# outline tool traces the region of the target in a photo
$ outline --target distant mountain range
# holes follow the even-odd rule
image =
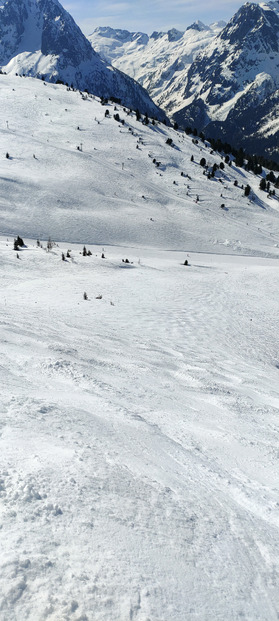
[[[260,4],[245,3],[226,25],[220,22],[209,27],[197,21],[184,32],[172,30],[166,33],[154,33],[149,37],[141,33],[133,33],[105,28],[97,28],[89,39],[96,50],[120,69],[135,77],[148,91],[158,105],[162,106],[171,117],[182,127],[189,125],[213,137],[219,137],[237,147],[242,147],[246,150],[279,161],[279,1]]]
[[[212,41],[224,26],[226,22],[221,22],[207,26],[199,21],[191,25],[185,32],[174,29],[164,32],[155,32],[150,36],[140,32],[131,33],[126,30],[117,30],[107,27],[99,27],[89,36],[89,40],[94,48],[101,56],[119,69],[137,80],[149,93],[156,103],[164,108],[169,115],[178,110],[181,105],[181,94],[185,86],[188,70],[199,52]]]
[[[68,83],[81,90],[87,90],[98,96],[118,98],[127,106],[160,119],[166,118],[164,113],[155,105],[146,91],[131,78],[111,66],[96,53],[73,19],[57,0],[8,0],[0,3],[0,65],[3,72],[23,74],[35,77],[43,76],[46,81],[53,81],[60,80]]]

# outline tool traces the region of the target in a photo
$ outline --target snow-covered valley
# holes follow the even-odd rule
[[[201,142],[161,125],[144,125],[115,105],[102,106],[98,100],[35,80],[0,75],[1,97],[0,122],[3,157],[0,166],[1,209],[0,276],[1,417],[0,422],[0,621],[221,621],[225,620],[276,621],[279,613],[278,580],[279,537],[278,472],[278,410],[279,406],[278,307],[279,245],[277,198],[259,190],[259,177],[227,164],[209,181],[199,163],[203,155],[210,166],[222,159]],[[27,247],[14,251],[13,237],[22,234]],[[252,187],[250,199],[240,188],[248,183]],[[49,236],[56,242],[48,252],[45,244]],[[118,112],[125,125],[112,118]],[[83,244],[93,254],[83,256]],[[174,146],[165,143],[171,136]]]

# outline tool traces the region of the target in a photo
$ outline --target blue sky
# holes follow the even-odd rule
[[[110,26],[114,28],[121,28],[133,31],[141,31],[150,34],[155,30],[168,30],[173,27],[183,30],[194,21],[198,19],[207,24],[220,20],[228,21],[244,2],[236,0],[202,0],[198,3],[194,0],[60,0],[61,4],[68,10],[86,35],[90,34],[97,26]]]

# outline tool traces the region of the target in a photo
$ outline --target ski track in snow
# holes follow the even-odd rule
[[[100,249],[92,246],[93,256],[83,258],[79,253],[82,248],[73,246],[73,262],[63,263],[60,258],[64,245],[48,253],[29,244],[17,261],[10,242],[1,241],[1,274],[5,287],[0,304],[2,410],[0,436],[0,536],[1,540],[0,621],[74,620],[181,621],[187,619],[205,621],[245,619],[267,621],[278,619],[278,412],[277,305],[274,298],[278,282],[278,260],[190,254],[188,268],[182,265],[185,255],[143,250],[140,264],[134,250],[126,250],[134,264],[122,269],[123,250],[106,247],[106,261],[100,259]],[[82,299],[84,289],[88,294],[88,302]]]

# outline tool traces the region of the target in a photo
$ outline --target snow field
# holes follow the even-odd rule
[[[199,163],[202,156],[210,166],[222,159],[207,146],[164,126],[144,126],[113,103],[102,106],[98,100],[41,81],[1,75],[0,131],[3,157],[0,163],[0,286],[0,384],[0,621],[219,621],[228,620],[272,621],[278,618],[278,315],[278,200],[258,190],[259,178],[232,165],[208,182]],[[13,249],[13,237],[20,234],[28,246],[17,253]],[[252,187],[253,200],[246,199],[240,185]],[[49,236],[58,243],[47,253],[46,242]],[[84,243],[93,256],[81,256]],[[112,119],[117,111],[125,125]],[[71,249],[67,262],[60,258]],[[171,136],[174,147],[165,144]]]
[[[1,510],[0,519],[0,619],[4,621],[122,620],[159,621],[245,619],[271,621],[278,618],[278,381],[277,318],[278,260],[163,251],[165,250],[91,246],[92,256],[82,257],[82,245],[60,243],[49,252],[29,240],[17,259],[11,238],[0,240],[2,294],[0,298],[1,396],[0,477]],[[71,259],[62,262],[61,253],[71,249]]]
[[[50,237],[71,243],[75,242],[197,251],[278,256],[278,198],[267,199],[267,194],[258,190],[259,178],[234,167],[225,166],[224,174],[217,173],[214,180],[208,181],[199,162],[204,156],[209,166],[221,162],[221,156],[214,154],[200,141],[198,145],[192,143],[192,139],[163,125],[154,127],[137,122],[134,115],[127,115],[120,106],[109,104],[102,106],[98,100],[86,99],[77,92],[68,92],[64,86],[45,84],[39,80],[1,75],[2,103],[0,107],[0,128],[3,158],[0,169],[0,182],[1,234],[46,239]],[[252,187],[254,200],[246,199],[240,186],[248,184]],[[118,113],[125,122],[124,126],[114,120],[113,115]],[[168,137],[173,139],[173,147],[165,144]],[[104,118],[107,109],[111,118]],[[192,154],[195,162],[189,162]]]

